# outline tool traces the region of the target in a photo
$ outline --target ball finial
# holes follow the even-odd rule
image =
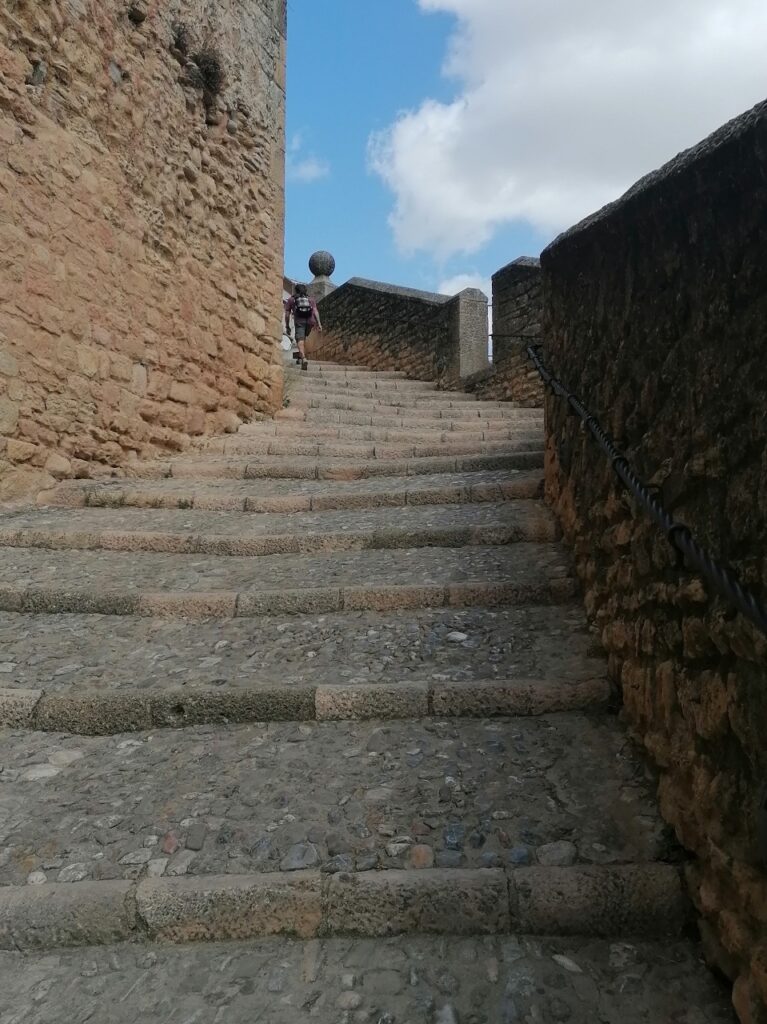
[[[318,251],[313,254],[309,261],[309,268],[312,274],[316,277],[328,277],[332,276],[336,266],[335,260],[331,253],[324,251]]]

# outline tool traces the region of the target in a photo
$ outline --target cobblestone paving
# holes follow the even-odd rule
[[[470,549],[412,549],[381,551],[319,553],[313,556],[283,555],[236,559],[211,556],[194,557],[161,553],[86,551],[59,551],[54,554],[36,549],[7,548],[0,563],[0,585],[23,586],[54,586],[65,589],[117,590],[121,592],[170,590],[205,593],[218,590],[269,591],[299,587],[303,589],[364,584],[369,586],[406,584],[435,585],[463,582],[518,583],[562,579],[569,575],[568,559],[562,549],[554,544],[521,544],[504,547],[474,547]]]
[[[557,534],[553,516],[538,502],[528,500],[481,504],[476,506],[436,505],[403,508],[394,513],[387,509],[362,509],[343,512],[307,512],[290,515],[268,514],[245,516],[241,513],[186,510],[157,510],[84,508],[73,514],[71,510],[54,509],[26,510],[0,514],[0,544],[42,542],[46,533],[62,533],[87,539],[101,533],[162,533],[182,535],[192,549],[203,550],[213,537],[241,538],[271,536],[304,536],[310,545],[323,535],[355,534],[371,546],[385,546],[386,537],[417,531],[422,535],[432,531],[466,531],[467,536],[481,530],[499,530],[499,544],[525,536],[530,540],[553,540]]]
[[[481,867],[643,862],[666,858],[671,847],[654,805],[653,780],[645,775],[614,717],[561,714],[540,719],[447,722],[285,723],[228,728],[212,727],[98,738],[6,733],[0,764],[0,882],[80,881],[86,878],[136,878],[144,873],[213,874],[323,867],[332,870],[414,867]]]
[[[197,495],[224,496],[232,498],[233,508],[241,508],[246,499],[258,500],[271,498],[340,499],[347,497],[372,504],[375,499],[383,506],[406,504],[408,495],[417,495],[427,491],[437,495],[435,504],[448,500],[440,495],[452,492],[454,502],[472,500],[472,492],[481,489],[492,496],[484,500],[500,501],[515,487],[528,493],[514,495],[530,497],[540,489],[543,481],[539,472],[509,470],[465,473],[432,474],[420,478],[406,476],[375,478],[354,482],[287,479],[267,479],[246,481],[205,479],[200,481],[173,479],[131,481],[109,480],[96,483],[75,483],[62,489],[62,494],[83,495],[90,505],[110,506],[135,503],[134,495],[142,494],[142,506],[154,501],[160,506],[167,503],[172,507],[182,500],[189,508]]]
[[[655,781],[611,714],[585,711],[590,681],[603,682],[606,668],[576,603],[568,558],[541,503],[540,453],[408,460],[344,443],[386,432],[425,434],[427,443],[483,437],[526,447],[541,415],[443,395],[431,400],[409,384],[387,389],[383,378],[341,390],[339,378],[307,387],[305,376],[290,369],[294,404],[273,423],[252,425],[230,440],[234,449],[259,436],[281,439],[268,458],[219,459],[216,439],[206,456],[172,461],[187,478],[159,479],[171,463],[132,468],[135,477],[64,485],[49,497],[56,508],[0,511],[0,530],[32,530],[36,536],[0,533],[0,600],[15,611],[0,613],[0,699],[15,709],[37,696],[4,691],[38,689],[76,718],[12,717],[5,721],[88,732],[80,718],[163,692],[172,714],[118,723],[136,733],[98,736],[5,729],[0,746],[0,892],[12,919],[2,941],[13,950],[132,937],[137,945],[28,955],[0,951],[0,1024],[166,1021],[175,1024],[290,1024],[303,1019],[336,1024],[733,1024],[727,997],[686,944],[635,945],[621,933],[646,920],[653,934],[679,934],[678,848],[656,809]],[[225,938],[257,934],[333,934],[297,928],[285,893],[272,905],[271,878],[287,893],[309,877],[343,888],[357,935],[377,934],[363,890],[400,920],[398,940],[269,941],[173,948],[148,945],[149,936]],[[567,691],[561,712],[536,718],[440,718],[437,683],[490,681],[500,689]],[[295,719],[312,687],[331,685],[312,705],[319,720],[232,725],[232,715],[177,729],[196,687],[232,688],[236,700],[284,702]],[[540,913],[515,918],[531,931],[619,935],[621,941],[419,938],[407,933],[430,930],[436,907],[455,933],[507,929],[514,914],[491,921],[493,910],[530,877],[541,879]],[[136,933],[136,921],[117,927],[136,901],[115,879],[140,881],[172,921],[180,899],[185,907],[177,925]],[[371,721],[328,721],[346,698],[340,684],[361,685],[378,713],[410,717]],[[234,876],[256,878],[266,901],[253,931],[254,903],[245,902],[228,930],[219,928],[238,884]],[[455,925],[461,868],[482,900],[467,903]],[[435,684],[428,703],[425,687],[392,686],[385,705],[364,684]],[[275,478],[240,480],[220,477],[246,465]],[[336,478],[349,470],[392,474],[354,481]],[[440,587],[456,607],[421,608],[438,600]],[[254,542],[282,537],[290,542],[268,550]],[[299,479],[303,472],[326,472],[336,479]],[[245,885],[236,899],[256,899]]]
[[[184,686],[254,686],[260,683],[283,684],[387,683],[512,678],[580,680],[604,675],[604,664],[593,638],[586,630],[579,606],[544,607],[529,608],[429,610],[383,613],[348,613],[296,619],[272,617],[191,623],[147,618],[80,615],[27,615],[0,613],[0,687],[22,687],[60,693],[88,689],[153,689]]]
[[[306,1019],[322,1024],[644,1024],[734,1024],[727,994],[685,944],[576,941],[556,942],[510,937],[502,939],[449,939],[403,938],[373,941],[316,940],[305,944],[284,939],[206,947],[121,946],[30,956],[0,952],[0,1024],[103,1024],[143,1024],[151,1020],[163,1024],[295,1024]]]

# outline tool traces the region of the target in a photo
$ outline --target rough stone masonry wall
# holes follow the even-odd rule
[[[94,475],[102,467],[187,447],[196,435],[230,429],[255,412],[268,413],[281,405],[281,365],[278,353],[281,295],[283,217],[285,0],[147,0],[5,0],[0,11],[0,500],[47,486],[57,477]],[[220,52],[227,73],[224,91],[206,96],[197,69],[184,62],[207,42]]]
[[[307,350],[314,357],[347,364],[367,366],[371,369],[405,371],[411,378],[436,381],[444,388],[457,387],[462,379],[478,372],[487,366],[487,298],[477,289],[468,289],[453,297],[419,291],[355,278],[335,290],[318,303],[325,333],[312,335]]]
[[[513,401],[524,407],[542,408],[544,394],[540,378],[527,357],[526,347],[540,339],[543,312],[540,260],[523,256],[498,271],[492,278],[493,304],[493,366],[469,383],[468,389],[476,393],[480,399]]]
[[[763,104],[636,186],[623,199],[561,237],[543,255],[546,355],[557,376],[578,394],[625,451],[641,477],[658,487],[661,500],[718,558],[731,565],[763,599],[767,593],[767,106]],[[666,540],[618,489],[608,461],[558,399],[548,398],[547,491],[574,549],[590,616],[599,627],[613,676],[622,683],[627,721],[662,769],[661,794],[664,813],[695,858],[688,874],[709,957],[735,981],[734,1001],[743,1022],[767,1021],[767,873],[765,869],[767,776],[767,639],[721,600],[709,596],[698,577],[674,569]]]

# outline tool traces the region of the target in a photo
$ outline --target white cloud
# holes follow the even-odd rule
[[[521,220],[551,235],[615,198],[641,176],[714,130],[720,124],[765,97],[764,54],[767,50],[767,2],[759,0],[578,0],[417,0],[424,11],[450,12],[459,20],[445,61],[445,73],[457,80],[457,98],[447,105],[427,98],[417,110],[403,112],[389,128],[370,139],[370,164],[394,192],[395,204],[390,223],[402,252],[429,251],[438,258],[479,250],[502,224]]]
[[[286,177],[291,181],[308,184],[328,177],[330,173],[330,165],[325,161],[311,154],[304,155],[304,139],[301,132],[296,132],[292,137],[288,145],[286,161]]]
[[[492,284],[490,279],[474,273],[466,273],[456,275],[448,279],[442,281],[438,286],[437,291],[442,294],[447,295],[455,295],[467,288],[475,288],[481,290],[489,299],[492,293]]]

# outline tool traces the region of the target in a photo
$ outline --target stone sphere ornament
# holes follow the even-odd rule
[[[312,274],[316,277],[328,277],[332,276],[336,266],[335,260],[331,253],[324,251],[317,251],[309,258],[309,268]]]

